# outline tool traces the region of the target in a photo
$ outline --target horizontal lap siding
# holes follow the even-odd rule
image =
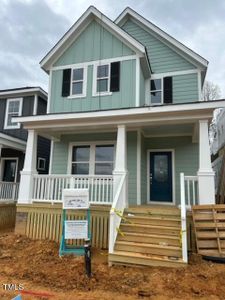
[[[92,21],[84,30],[76,40],[62,55],[54,65],[55,66],[60,66],[98,60],[118,57],[131,55],[135,54],[134,52],[118,39],[108,31],[95,21]]]
[[[128,178],[128,197],[129,205],[136,205],[137,203],[137,132],[128,132],[127,137],[127,158]]]
[[[151,66],[154,73],[160,73],[185,70],[196,68],[171,48],[173,47],[168,47],[168,46],[158,38],[157,39],[153,31],[151,34],[145,30],[135,23],[129,20],[121,27],[126,31],[144,45],[145,45],[150,61]]]
[[[190,74],[175,76],[173,76],[173,102],[176,103],[181,103],[198,101],[199,100],[198,91],[198,80],[196,72],[195,74]]]
[[[146,156],[147,154],[147,150],[162,149],[174,149],[175,151],[174,156],[175,154],[175,198],[176,204],[180,204],[180,173],[183,172],[187,176],[196,175],[197,173],[199,163],[198,162],[199,148],[198,150],[199,145],[192,143],[192,137],[162,137],[160,138],[146,138],[145,141]],[[143,178],[146,170],[143,170]],[[145,182],[147,182],[147,178],[146,180]]]
[[[87,83],[87,93],[86,97],[82,98],[70,99],[61,96],[62,81],[62,77],[63,71],[61,70],[53,71],[52,80],[51,93],[51,97],[52,101],[50,102],[51,108],[51,113],[65,112],[88,111],[100,110],[118,108],[135,107],[135,84],[136,60],[121,61],[121,63],[120,91],[111,93],[113,95],[92,97],[93,71],[93,65],[88,66]]]

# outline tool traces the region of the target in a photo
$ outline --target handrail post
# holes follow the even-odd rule
[[[184,173],[180,173],[180,179],[181,197],[181,232],[182,250],[182,254],[183,262],[187,263],[188,261],[188,256],[187,237],[187,233],[186,216],[186,212],[185,193],[185,182]]]

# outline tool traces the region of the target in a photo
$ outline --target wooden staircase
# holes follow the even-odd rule
[[[118,264],[125,265],[154,266],[179,267],[184,267],[185,265],[182,260],[182,251],[180,241],[181,222],[180,211],[178,208],[165,206],[142,206],[126,209],[124,212],[114,248],[114,252],[108,256],[110,265]]]

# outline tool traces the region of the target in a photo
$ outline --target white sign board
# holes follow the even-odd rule
[[[65,239],[87,239],[88,237],[88,221],[86,220],[76,220],[74,221],[65,221]]]
[[[88,209],[89,207],[89,190],[87,189],[64,189],[62,195],[63,205],[63,209]]]

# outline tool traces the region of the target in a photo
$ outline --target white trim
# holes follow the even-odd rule
[[[162,77],[160,78],[150,78],[149,81],[149,86],[150,90],[149,88],[150,100],[150,105],[152,106],[157,105],[164,104],[164,80],[163,80],[164,78]],[[161,102],[157,103],[152,103],[151,100],[151,93],[152,91],[155,92],[161,92]],[[151,90],[151,80],[160,80],[161,82],[161,88],[160,90]]]
[[[38,101],[38,96],[36,93],[34,96],[33,111],[33,115],[37,115]]]
[[[54,148],[54,141],[52,138],[51,143],[50,150],[50,154],[49,169],[49,174],[52,174],[52,166],[53,162]]]
[[[137,132],[137,205],[141,205],[141,137],[141,132],[139,129]]]
[[[89,168],[89,174],[87,175],[96,175],[94,174],[95,156],[95,147],[99,145],[114,145],[114,159],[113,163],[115,163],[115,150],[116,142],[114,141],[107,141],[103,140],[101,141],[96,141],[70,142],[68,146],[68,153],[67,170],[67,174],[70,175],[71,173],[72,152],[73,147],[76,146],[90,146]]]
[[[51,108],[50,107],[51,94],[52,86],[52,69],[51,69],[49,74],[49,78],[48,93],[47,108],[47,114],[50,113]]]
[[[123,19],[128,18],[128,14],[129,15],[146,27],[155,33],[160,37],[164,39],[185,53],[205,67],[207,67],[208,63],[208,61],[178,41],[174,38],[146,19],[140,15],[135,12],[135,11],[128,7],[116,18],[115,23],[119,26],[121,26]]]
[[[17,182],[17,178],[18,166],[19,158],[17,157],[1,157],[1,180],[3,180],[4,173],[5,163],[3,163],[3,161],[10,160],[15,160],[16,162],[16,166],[15,175],[14,182]]]
[[[175,149],[147,149],[147,204],[174,205],[175,205]],[[150,179],[150,153],[153,152],[170,152],[172,153],[171,157],[172,161],[172,202],[168,202],[152,201],[150,199],[150,183],[149,185]]]
[[[140,106],[140,67],[141,69],[140,63],[140,59],[138,56],[136,59],[136,97],[135,106],[138,107]]]
[[[37,170],[41,171],[45,171],[46,169],[46,158],[38,157],[37,162]],[[44,164],[44,166],[42,169],[39,165],[41,162],[42,160]]]
[[[201,82],[201,71],[198,71],[198,93],[199,101],[205,101],[202,99],[202,95]]]
[[[61,39],[50,51],[41,61],[40,64],[43,69],[48,70],[53,60],[56,60],[61,54],[64,50],[64,48],[69,46],[77,37],[76,33],[80,34],[80,28],[81,30],[85,27],[84,24],[85,22],[89,24],[93,19],[93,15],[95,19],[99,19],[102,26],[104,25],[108,27],[107,30],[112,30],[115,35],[120,39],[122,39],[127,46],[143,54],[145,53],[145,47],[131,36],[114,23],[100,12],[95,7],[91,6],[86,11]]]
[[[86,97],[87,89],[87,68],[88,66],[86,65],[84,65],[79,67],[73,68],[71,69],[71,73],[70,90],[70,96],[66,97],[69,99],[81,98]],[[73,81],[73,70],[77,70],[75,69],[83,69],[83,80],[80,80],[78,81],[83,83],[82,88],[82,93],[80,94],[72,94],[72,86],[73,82],[77,82],[75,81]]]
[[[120,61],[120,62],[129,60],[133,60],[137,58],[139,56],[135,55],[130,55],[128,56],[122,56],[111,58],[97,60],[89,61],[81,63],[72,64],[60,66],[56,66],[51,68],[52,71],[59,70],[61,70],[71,68],[80,68],[86,66],[86,67],[91,66],[97,64],[101,64],[101,65],[110,63]]]
[[[43,115],[32,117],[19,117],[12,119],[25,124],[35,122],[33,126],[37,125],[37,122],[41,122],[56,121],[58,125],[60,121],[66,120],[67,122],[70,120],[83,120],[87,119],[92,118],[96,118],[99,122],[99,118],[107,118],[122,117],[123,119],[123,123],[129,123],[124,118],[133,116],[131,123],[135,123],[137,120],[137,118],[141,118],[141,122],[145,116],[149,122],[151,121],[150,116],[156,114],[160,114],[161,115],[159,119],[163,119],[163,114],[166,114],[168,117],[168,113],[178,113],[179,120],[183,118],[180,116],[180,112],[185,113],[185,112],[192,113],[193,111],[201,113],[203,109],[207,111],[202,113],[210,117],[211,119],[213,110],[220,107],[225,107],[225,100],[213,101],[208,101],[191,103],[183,104],[169,105],[165,105],[146,107],[123,109],[101,111],[89,112],[61,114],[55,114]],[[39,128],[47,126],[45,125],[43,126],[38,126]],[[212,110],[209,114],[209,109]],[[195,117],[193,114],[192,119]],[[197,118],[200,115],[196,115]],[[173,115],[172,119],[175,117]]]
[[[12,137],[3,133],[0,133],[0,140],[1,138],[4,139],[9,140],[9,141],[21,144],[21,145],[26,146],[26,142],[17,138]]]
[[[5,112],[4,129],[19,129],[21,125],[19,122],[17,124],[13,125],[9,125],[7,124],[8,122],[9,110],[8,112],[9,108],[9,103],[14,102],[19,102],[19,107],[18,116],[21,116],[22,115],[23,99],[24,98],[9,98],[11,99],[7,99],[6,109]]]
[[[155,73],[151,75],[151,79],[158,79],[163,77],[174,76],[184,75],[193,74],[200,72],[200,70],[196,69],[191,69],[189,70],[177,71],[169,72],[159,73]]]
[[[145,105],[150,105],[150,81],[151,80],[147,79],[145,81]]]
[[[1,99],[3,97],[12,95],[15,96],[23,94],[31,94],[38,93],[46,100],[48,98],[48,94],[43,90],[40,88],[31,88],[29,89],[21,89],[10,91],[0,91],[0,95]]]
[[[112,92],[110,92],[110,88],[111,72],[111,63],[106,61],[104,63],[101,61],[96,62],[98,63],[93,64],[93,74],[92,91],[92,96],[94,97],[103,96],[112,95]],[[105,79],[108,79],[108,90],[103,92],[97,92],[97,70],[98,66],[102,66],[104,65],[108,65],[108,77]]]

